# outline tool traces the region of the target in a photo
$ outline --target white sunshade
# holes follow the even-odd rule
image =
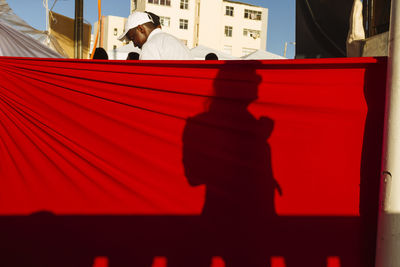
[[[266,51],[262,50],[258,50],[246,56],[242,57],[242,59],[249,60],[255,60],[272,59],[288,59],[286,58],[273,53]]]
[[[44,45],[38,41],[27,35],[13,28],[0,19],[0,56],[25,57],[30,57],[53,58],[61,58],[62,56],[48,47]]]
[[[141,50],[139,48],[135,47],[130,43],[128,44],[123,46],[116,49],[110,50],[107,51],[110,60],[125,60],[130,52],[136,52],[140,54]]]
[[[5,56],[28,57],[49,57],[58,58],[62,57],[65,53],[56,40],[45,32],[37,30],[29,25],[12,11],[6,0],[0,0],[0,55]]]
[[[240,60],[240,58],[235,57],[219,51],[202,45],[200,45],[196,47],[191,49],[190,52],[195,59],[201,60],[203,59],[204,60],[206,55],[210,53],[215,53],[218,57],[219,60]]]

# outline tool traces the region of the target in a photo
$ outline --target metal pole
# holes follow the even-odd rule
[[[48,0],[46,0],[44,1],[46,16],[45,15],[46,19],[46,43],[49,47],[50,41],[50,36],[49,38],[50,32],[50,26],[49,15]]]
[[[283,57],[286,57],[287,47],[288,43],[286,42],[285,41],[284,52]]]
[[[84,58],[83,57],[83,6],[83,0],[75,0],[75,12],[74,33],[74,54],[75,58],[80,59]]]
[[[283,57],[286,57],[287,52],[287,48],[288,44],[296,45],[296,42],[285,42],[284,51]]]
[[[369,36],[367,37],[373,37],[371,36],[375,35],[375,12],[374,14],[375,9],[374,7],[375,5],[374,0],[370,0],[368,1],[369,3],[369,27],[368,25]]]
[[[48,4],[48,0],[45,0],[45,4],[46,16],[46,30],[48,34],[49,32],[49,11]]]
[[[377,250],[376,251],[376,267],[394,267],[400,266],[400,0],[391,0],[391,10],[389,40],[388,73],[387,77],[386,106],[382,167],[381,189],[378,222]]]

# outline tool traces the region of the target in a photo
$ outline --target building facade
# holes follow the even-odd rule
[[[119,48],[126,44],[121,42],[117,39],[123,32],[125,24],[127,18],[120,17],[114,16],[102,16],[100,22],[100,29],[97,47],[102,47],[107,51]],[[94,36],[95,38],[98,28],[98,22],[95,22],[93,26],[94,32]]]
[[[155,13],[159,16],[163,31],[170,33],[184,42],[190,49],[200,45],[224,52],[227,54],[237,57],[245,56],[257,50],[266,50],[268,14],[268,9],[244,3],[227,0],[131,0],[131,13],[134,11],[147,11]],[[117,37],[123,33],[126,18],[111,16],[102,17],[100,28],[100,34],[98,45],[108,50],[116,49],[124,45],[123,43],[118,41]],[[94,24],[94,34],[96,34],[98,23]]]

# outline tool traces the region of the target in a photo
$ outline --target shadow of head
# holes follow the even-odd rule
[[[259,62],[250,62],[245,64],[241,62],[234,62],[222,66],[217,75],[214,81],[214,97],[216,101],[223,100],[228,100],[235,103],[248,104],[258,99],[258,88],[262,81],[262,77],[257,72],[257,68],[261,66]]]

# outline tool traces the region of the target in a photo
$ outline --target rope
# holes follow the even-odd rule
[[[54,7],[58,0],[55,0],[50,10],[51,11],[52,11]]]

